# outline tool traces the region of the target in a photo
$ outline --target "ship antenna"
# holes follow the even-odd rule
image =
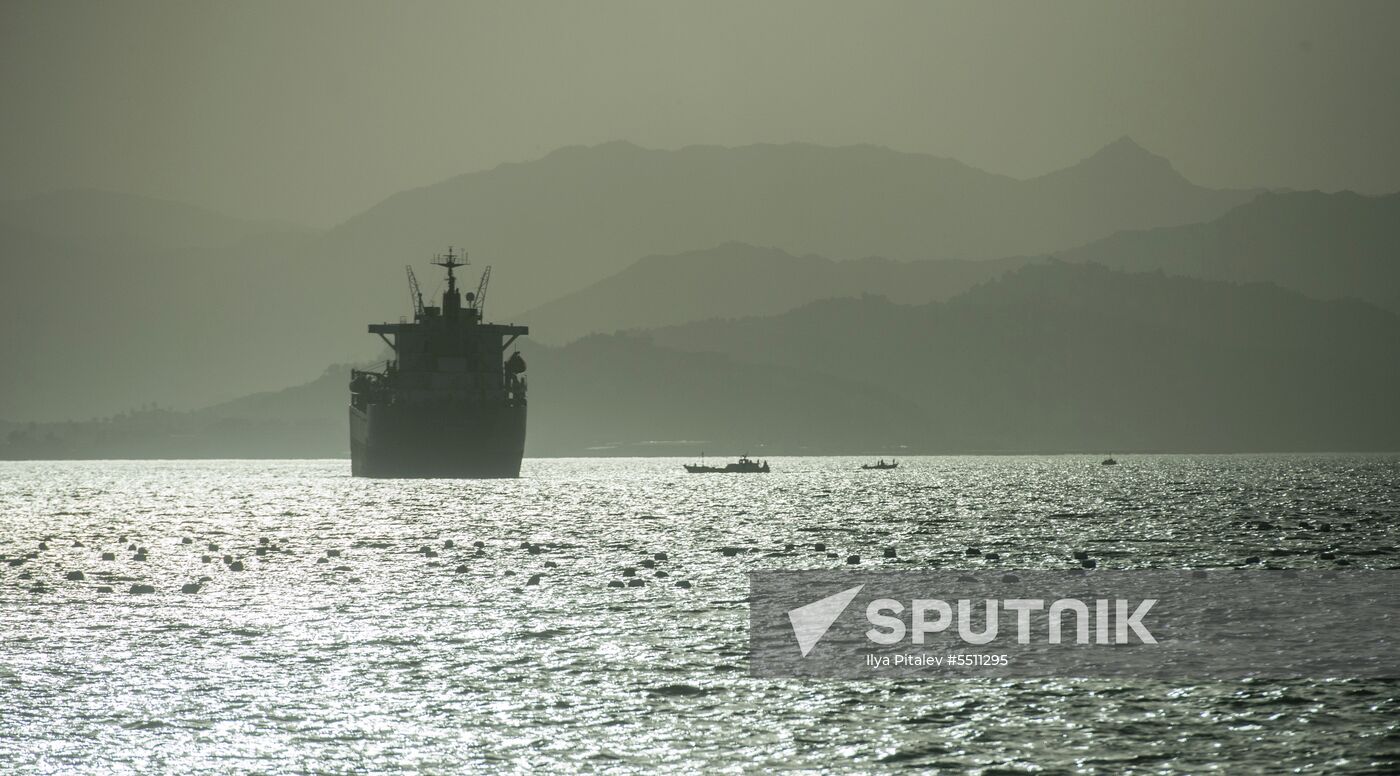
[[[468,265],[467,254],[465,250],[461,254],[462,261],[459,262],[453,246],[449,246],[448,252],[444,255],[440,254],[435,257],[434,265],[441,266],[447,269],[448,273],[448,289],[447,293],[451,294],[456,292],[454,268]]]

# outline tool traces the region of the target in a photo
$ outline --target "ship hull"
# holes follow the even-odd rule
[[[518,478],[523,455],[526,429],[526,406],[418,405],[391,405],[369,404],[363,411],[351,405],[349,409],[353,476],[382,478]]]

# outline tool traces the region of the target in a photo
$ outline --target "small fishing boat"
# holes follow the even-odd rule
[[[689,473],[769,473],[770,469],[767,461],[755,461],[746,456],[741,456],[737,462],[728,464],[723,467],[705,466],[703,456],[700,464],[685,464],[684,468]]]

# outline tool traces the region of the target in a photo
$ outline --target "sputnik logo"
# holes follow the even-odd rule
[[[806,657],[864,586],[863,584],[789,611],[788,616],[793,628],[802,656]]]

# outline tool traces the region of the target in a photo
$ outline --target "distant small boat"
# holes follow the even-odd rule
[[[1113,457],[1109,457],[1104,459],[1101,463],[1101,465],[1106,466],[1114,466],[1119,464]]]
[[[703,456],[700,464],[687,464],[683,466],[688,473],[769,473],[770,469],[767,461],[755,461],[746,456],[741,456],[736,463],[730,463],[722,467],[707,466],[703,463]]]
[[[877,462],[872,464],[865,464],[861,465],[860,469],[865,470],[884,470],[895,469],[898,465],[897,461],[893,460],[887,462],[881,459]]]

